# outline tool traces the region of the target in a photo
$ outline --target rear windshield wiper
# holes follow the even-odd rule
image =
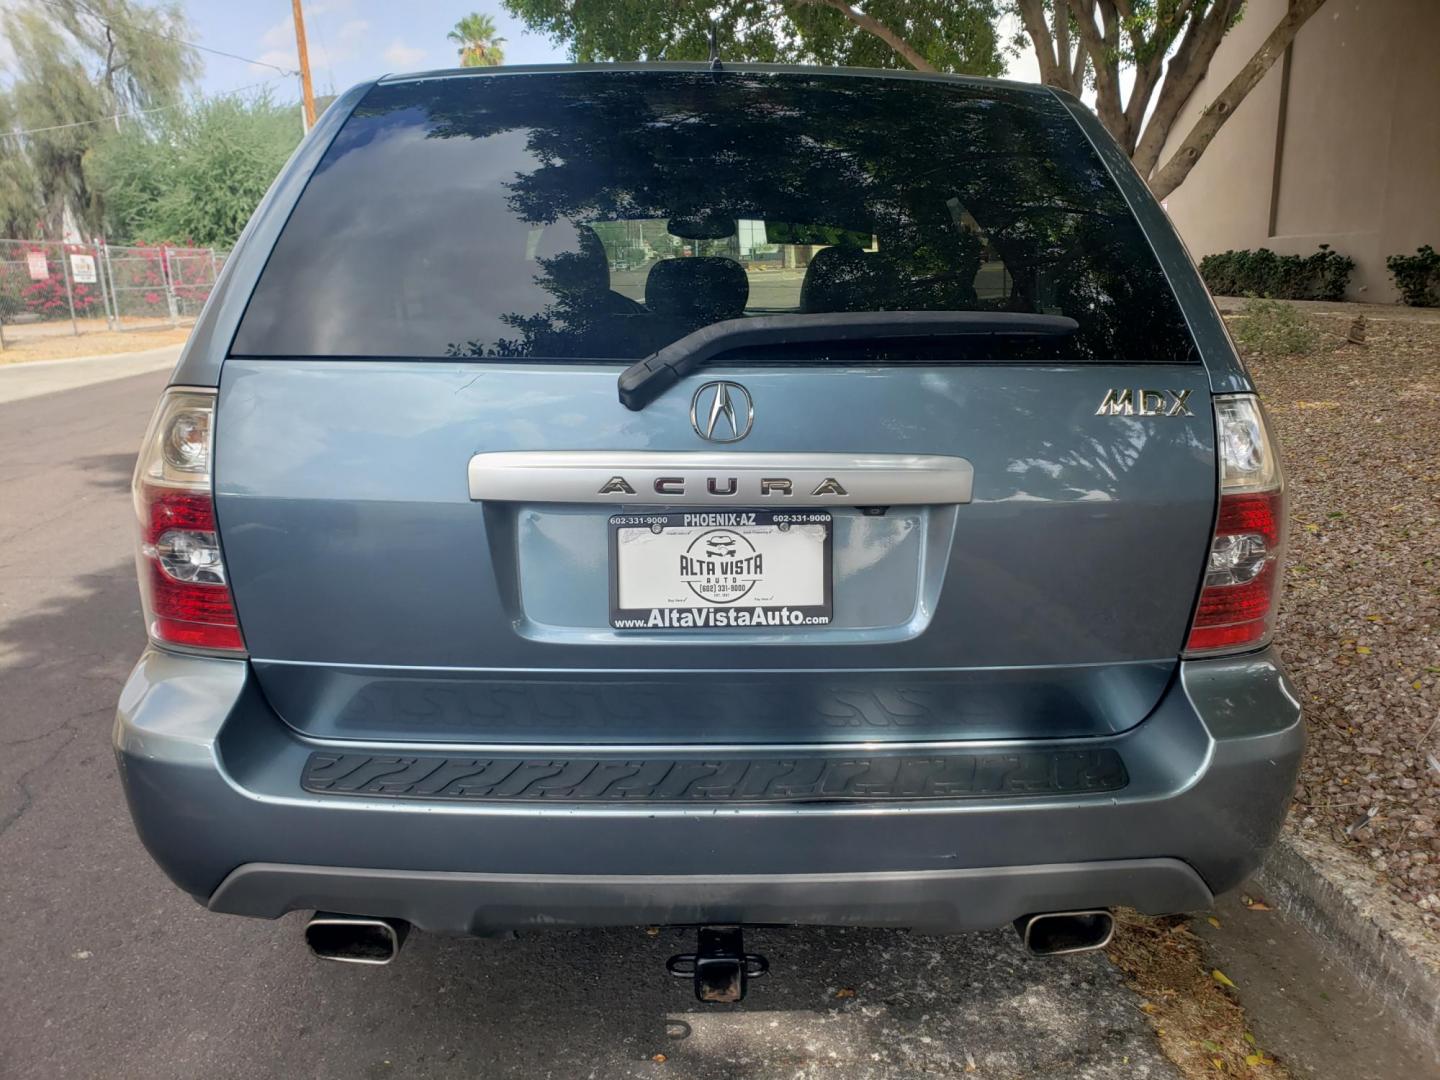
[[[884,311],[792,314],[731,319],[713,323],[675,341],[626,369],[618,378],[619,401],[629,409],[638,412],[697,367],[725,353],[742,348],[773,345],[960,336],[1033,337],[1065,337],[1077,331],[1078,323],[1070,317],[1023,313],[959,311]]]

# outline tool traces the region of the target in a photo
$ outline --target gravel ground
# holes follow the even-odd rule
[[[36,361],[128,353],[184,343],[188,337],[189,327],[106,331],[103,322],[82,324],[82,332],[78,337],[69,332],[69,323],[65,322],[61,333],[55,332],[57,324],[42,324],[38,326],[4,327],[5,347],[0,352],[0,366]]]
[[[1367,348],[1335,344],[1316,356],[1251,360],[1251,368],[1279,432],[1291,495],[1290,549],[1277,639],[1302,696],[1311,736],[1290,825],[1305,834],[1327,837],[1367,860],[1379,883],[1419,909],[1430,928],[1440,930],[1440,325],[1434,321],[1371,322]],[[1343,329],[1347,320],[1316,320],[1329,329]]]

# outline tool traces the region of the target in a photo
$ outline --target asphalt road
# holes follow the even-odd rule
[[[693,943],[679,931],[555,932],[499,942],[414,936],[396,964],[375,970],[317,962],[303,950],[298,914],[274,923],[211,915],[173,887],[152,864],[131,830],[109,744],[114,701],[143,640],[131,553],[128,477],[143,427],[166,375],[155,373],[0,405],[0,1076],[7,1080],[322,1077],[803,1077],[1173,1077],[1133,997],[1103,956],[1037,962],[1023,955],[1009,933],[934,939],[894,932],[752,931],[746,944],[769,955],[774,969],[740,1008],[698,1006],[685,983],[666,975],[663,960]]]

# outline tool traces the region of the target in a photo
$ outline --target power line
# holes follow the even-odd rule
[[[181,107],[185,103],[181,100],[170,104],[144,109],[110,115],[93,119],[63,124],[12,131],[0,132],[0,138],[13,137],[20,137],[47,132],[70,129],[96,124],[113,122],[117,120],[137,117]],[[211,95],[212,99],[235,96],[250,90],[271,85],[278,80],[272,77],[271,79],[241,87],[223,94]]]
[[[179,103],[111,115],[94,119],[14,131],[0,132],[0,137],[22,137],[35,134],[76,128],[164,111],[178,107]]]
[[[184,45],[190,48],[250,64],[269,68],[287,76],[299,75],[298,71],[281,67],[277,65],[206,46],[177,36],[138,26],[130,25],[130,30]],[[83,4],[75,3],[74,8],[105,23],[104,15]],[[57,0],[40,0],[57,10],[67,10],[73,5],[66,5]]]

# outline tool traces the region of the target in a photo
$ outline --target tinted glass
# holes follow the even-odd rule
[[[1051,359],[1163,362],[1191,360],[1191,342],[1171,292],[1135,219],[1074,121],[1049,94],[927,81],[780,73],[654,71],[460,77],[376,86],[348,119],[307,186],[264,271],[234,342],[237,355],[635,359],[715,321],[769,313],[901,310],[997,310],[1069,315],[1080,322],[1076,336],[1044,344]]]

